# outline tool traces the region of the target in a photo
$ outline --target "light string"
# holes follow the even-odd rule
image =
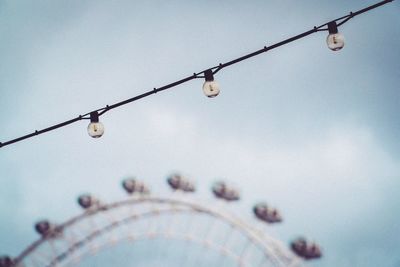
[[[205,78],[205,82],[203,86],[204,93],[209,97],[214,97],[218,95],[219,91],[219,86],[214,80],[214,74],[227,67],[269,51],[307,36],[320,31],[329,31],[327,42],[330,49],[335,51],[341,49],[344,45],[344,38],[338,33],[337,28],[356,16],[386,4],[395,0],[385,0],[354,12],[350,12],[349,14],[323,24],[319,26],[315,26],[309,30],[269,46],[265,46],[258,50],[232,60],[193,74],[177,81],[168,84],[151,90],[128,99],[97,109],[74,118],[34,132],[5,142],[0,142],[0,148],[56,129],[63,127],[81,120],[90,120],[91,122],[88,127],[88,132],[91,137],[98,138],[104,133],[104,127],[99,121],[99,117],[105,113],[111,110],[157,93],[169,89],[198,78]]]

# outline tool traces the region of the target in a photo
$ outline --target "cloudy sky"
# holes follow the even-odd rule
[[[38,219],[47,218],[60,222],[80,212],[74,198],[82,192],[92,192],[107,201],[122,198],[119,181],[130,174],[142,179],[156,192],[166,191],[165,176],[179,170],[196,181],[201,197],[211,198],[208,188],[215,179],[224,179],[240,187],[244,205],[249,211],[254,202],[264,200],[280,209],[285,223],[268,228],[272,235],[285,243],[302,234],[321,244],[325,257],[310,266],[400,266],[400,107],[400,2],[395,1],[351,20],[340,28],[346,39],[345,47],[340,52],[332,52],[325,46],[326,32],[321,32],[223,70],[215,76],[222,89],[218,98],[209,99],[202,94],[202,80],[195,80],[105,114],[101,119],[105,126],[105,135],[99,139],[92,139],[87,134],[85,121],[0,149],[0,254],[16,255],[37,238],[32,226]],[[0,141],[6,141],[136,95],[269,45],[371,4],[376,1],[327,1],[307,0],[300,3],[280,0],[243,2],[238,1],[18,1],[0,1]]]

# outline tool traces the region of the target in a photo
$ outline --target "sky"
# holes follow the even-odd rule
[[[345,37],[345,47],[335,53],[326,47],[326,32],[320,32],[222,70],[215,77],[221,88],[220,96],[212,99],[205,97],[201,89],[203,81],[198,79],[109,112],[100,118],[105,127],[104,137],[93,139],[87,135],[87,120],[0,149],[0,254],[17,255],[39,236],[33,231],[33,224],[44,217],[60,223],[81,212],[75,200],[80,193],[91,192],[106,201],[113,201],[124,197],[119,184],[124,177],[133,176],[146,182],[155,194],[169,193],[164,178],[177,170],[196,181],[199,198],[210,199],[209,187],[216,180],[223,179],[239,188],[243,199],[236,210],[251,221],[251,207],[255,202],[264,201],[280,210],[284,218],[283,224],[266,227],[271,235],[287,244],[295,237],[303,235],[322,245],[324,257],[308,266],[381,266],[400,267],[400,141],[400,107],[400,2],[393,2],[352,19],[338,29]],[[6,141],[131,97],[272,44],[369,5],[376,1],[326,1],[306,0],[299,3],[284,0],[258,1],[73,1],[16,1],[0,0],[0,141]]]

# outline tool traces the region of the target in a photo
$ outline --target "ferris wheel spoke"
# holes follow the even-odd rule
[[[145,219],[149,221],[147,226],[147,230],[146,233],[149,238],[151,238],[155,236],[156,232],[156,222],[155,220],[147,219],[149,218]]]
[[[261,267],[266,265],[267,263],[268,265],[268,261],[266,257],[262,257],[258,265],[257,266]]]
[[[60,254],[59,253],[57,249],[53,239],[51,238],[50,238],[46,240],[48,245],[49,245],[51,253],[52,253],[52,258],[58,258],[56,257]]]
[[[79,255],[74,255],[76,256],[72,256],[71,261],[70,259],[69,263],[66,264],[66,266],[76,266],[81,260],[81,256]]]
[[[216,222],[214,218],[213,217],[210,223],[209,222],[207,229],[206,227],[206,232],[204,234],[204,239],[207,240],[208,240],[209,237],[213,232],[216,225]]]
[[[195,216],[189,216],[189,214],[184,214],[184,217],[186,217],[185,224],[185,228],[183,229],[182,230],[183,233],[186,233],[186,235],[190,235],[191,233],[192,226],[193,222]]]
[[[111,212],[106,211],[106,212],[103,213],[104,217],[105,217],[109,224],[108,225],[110,226],[110,231],[108,231],[109,235],[110,235],[108,241],[112,244],[116,244],[118,239],[114,230],[112,229],[111,228],[116,228],[116,226],[118,226],[120,222],[113,216]]]
[[[232,237],[232,233],[234,232],[234,227],[233,225],[229,225],[229,229],[228,229],[227,233],[226,233],[222,243],[222,246],[227,246],[229,245],[229,241],[230,241]]]
[[[82,243],[82,240],[85,240],[86,237],[81,228],[83,226],[77,226],[79,227],[75,227],[68,230],[68,234],[65,235],[64,238],[68,243],[69,245],[69,249],[68,249],[71,253],[75,252],[75,250],[79,248]]]
[[[250,239],[248,238],[246,238],[246,242],[241,251],[239,255],[240,260],[243,261],[245,260],[248,250],[248,249],[250,246],[252,244]]]
[[[171,209],[171,213],[168,216],[169,218],[166,223],[165,234],[167,236],[169,236],[172,230],[173,224],[174,226],[176,216],[174,216],[175,212],[175,210],[173,209]]]
[[[36,256],[32,256],[30,257],[29,257],[26,263],[27,263],[31,262],[32,266],[35,267],[39,267],[43,266],[43,262],[42,264],[39,264],[36,258],[34,257]],[[24,266],[23,264],[22,266]]]

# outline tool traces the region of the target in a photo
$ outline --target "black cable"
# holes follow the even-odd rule
[[[60,123],[41,130],[36,130],[32,133],[8,141],[1,143],[0,141],[0,148],[50,131],[63,127],[83,119],[89,119],[90,113],[97,112],[101,115],[115,108],[141,99],[151,95],[171,88],[194,79],[203,78],[206,70],[204,70],[177,81],[149,91],[131,98],[122,101],[87,113],[70,120]],[[320,31],[328,31],[324,27],[328,25],[329,22],[312,29],[277,43],[269,46],[265,46],[261,49],[237,58],[225,63],[221,63],[217,66],[206,69],[209,70],[213,70],[213,74],[228,66],[235,64],[268,51],[289,43],[305,37],[313,33]],[[376,8],[395,0],[385,0],[355,12],[351,12],[347,15],[333,20],[334,22],[338,22],[337,26],[340,26],[356,16]]]

